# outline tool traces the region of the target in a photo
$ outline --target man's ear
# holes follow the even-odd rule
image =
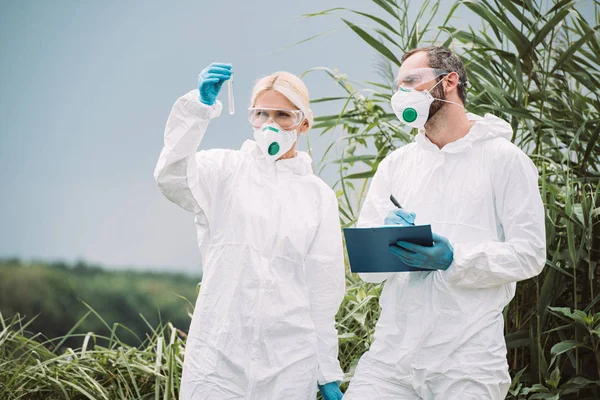
[[[446,80],[446,84],[444,85],[446,94],[452,90],[458,87],[459,82],[460,78],[457,72],[450,72],[446,77],[445,82]]]

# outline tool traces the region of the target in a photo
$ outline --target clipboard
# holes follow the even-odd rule
[[[344,228],[345,243],[352,273],[372,273],[426,271],[433,271],[428,269],[412,267],[403,263],[401,259],[389,251],[389,246],[401,240],[425,246],[433,246],[431,225],[403,226],[388,225],[379,227],[365,228]]]

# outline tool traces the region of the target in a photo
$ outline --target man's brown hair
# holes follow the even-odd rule
[[[411,50],[403,55],[401,60],[403,62],[409,57],[420,51],[426,52],[428,57],[428,64],[430,68],[441,69],[450,72],[456,72],[459,76],[458,91],[458,95],[464,105],[466,102],[466,87],[468,82],[467,75],[464,65],[458,56],[449,50],[441,46],[430,46]]]

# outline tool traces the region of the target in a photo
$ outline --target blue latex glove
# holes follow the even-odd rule
[[[420,268],[435,270],[445,270],[453,263],[453,248],[446,238],[433,233],[432,238],[434,243],[432,247],[423,246],[403,241],[398,241],[395,246],[393,245],[389,247],[390,251],[401,259],[407,265]]]
[[[416,217],[416,213],[408,212],[403,209],[395,209],[389,212],[384,221],[384,225],[393,225],[408,226],[413,225]]]
[[[232,71],[232,67],[230,64],[216,63],[211,63],[209,66],[203,69],[198,78],[198,86],[200,94],[200,101],[205,104],[210,106],[214,104],[224,82],[231,78]]]
[[[343,398],[343,394],[339,388],[338,382],[331,382],[324,385],[319,385],[319,390],[324,400],[340,400]]]

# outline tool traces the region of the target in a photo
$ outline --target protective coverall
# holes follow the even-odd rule
[[[454,249],[454,262],[444,271],[379,274],[360,274],[363,281],[386,282],[380,299],[381,313],[371,347],[360,360],[344,400],[378,399],[471,400],[499,400],[505,398],[510,384],[503,331],[503,310],[515,294],[516,282],[538,275],[545,264],[545,233],[543,205],[539,194],[537,169],[527,155],[509,141],[513,132],[509,124],[489,114],[483,118],[468,113],[468,119],[476,121],[466,136],[439,149],[421,131],[414,142],[395,151],[382,161],[373,179],[358,222],[359,227],[381,226],[386,216],[393,208],[389,198],[392,193],[405,209],[416,213],[416,224],[431,224],[432,231],[449,239]]]
[[[335,194],[326,184],[312,173],[310,156],[300,151],[295,158],[267,162],[255,141],[247,140],[240,150],[204,150],[196,153],[210,120],[220,115],[222,103],[209,106],[200,103],[196,89],[177,100],[166,124],[165,143],[155,171],[155,178],[166,197],[183,208],[194,213],[203,265],[203,280],[187,339],[180,399],[200,400],[255,399],[312,399],[316,398],[317,384],[343,380],[343,375],[338,360],[338,342],[334,319],[343,298],[345,285],[342,242]]]

